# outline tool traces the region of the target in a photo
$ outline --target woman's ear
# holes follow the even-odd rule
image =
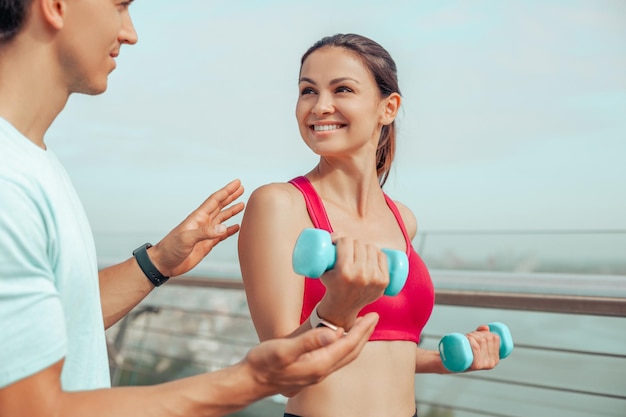
[[[66,4],[65,0],[35,0],[35,2],[39,8],[43,20],[53,28],[58,30],[63,27],[66,13]]]
[[[387,97],[383,99],[382,104],[382,110],[381,125],[390,125],[395,119],[401,104],[401,96],[397,93],[394,92]]]

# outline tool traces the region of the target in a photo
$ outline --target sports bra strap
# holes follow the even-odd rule
[[[410,250],[411,245],[411,241],[410,239],[403,220],[401,215],[395,203],[387,194],[383,193],[386,200],[388,206],[394,215],[401,230],[405,239],[406,245],[406,251],[408,255]]]
[[[288,181],[293,185],[300,190],[304,197],[309,215],[315,227],[332,233],[333,229],[322,201],[318,194],[308,179],[304,176],[300,176]],[[403,220],[395,203],[387,194],[383,193],[387,204],[394,216],[403,234],[406,244],[407,255],[411,246],[411,242]]]
[[[304,197],[309,215],[315,227],[332,233],[333,231],[328,217],[322,201],[310,182],[305,176],[300,176],[288,181],[300,190]]]

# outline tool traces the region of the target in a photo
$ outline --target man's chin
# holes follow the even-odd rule
[[[100,83],[96,85],[90,85],[86,87],[84,87],[73,92],[75,93],[93,96],[98,95],[103,93],[107,90],[108,84],[109,83],[105,81],[104,83]]]

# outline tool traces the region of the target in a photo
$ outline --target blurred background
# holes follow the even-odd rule
[[[327,34],[355,32],[377,40],[392,54],[398,65],[403,104],[399,119],[398,157],[385,191],[414,210],[421,231],[626,230],[626,12],[626,3],[620,0],[490,1],[211,1],[189,0],[182,2],[136,1],[130,9],[139,35],[138,45],[123,47],[107,93],[96,97],[74,95],[49,134],[48,141],[67,165],[86,207],[102,259],[126,258],[132,249],[147,240],[158,240],[215,190],[233,178],[241,178],[248,193],[263,183],[287,180],[310,169],[318,161],[299,137],[294,114],[300,57],[309,46]],[[233,261],[234,238],[218,255],[225,261]]]
[[[47,142],[65,164],[84,203],[93,228],[101,267],[130,257],[132,249],[147,241],[155,243],[215,190],[234,178],[240,178],[247,190],[242,201],[262,183],[286,181],[311,169],[317,160],[300,139],[294,114],[300,56],[321,36],[352,32],[375,39],[391,53],[397,63],[403,104],[398,120],[398,155],[385,191],[414,210],[420,229],[414,244],[432,271],[436,289],[569,295],[626,298],[626,2],[619,0],[351,1],[264,1],[139,0],[131,8],[140,43],[123,47],[106,94],[95,97],[74,95],[48,134]],[[528,360],[539,365],[531,371],[521,362],[508,369],[507,383],[483,387],[503,395],[511,401],[496,409],[481,411],[467,399],[481,397],[464,384],[425,381],[416,396],[431,404],[419,413],[454,412],[454,416],[497,415],[626,415],[625,318],[603,318],[573,310],[555,318],[553,311],[533,313],[439,305],[440,297],[429,329],[433,340],[447,331],[470,331],[480,320],[503,316],[524,340]],[[241,350],[223,347],[213,339],[197,344],[198,327],[192,327],[180,349],[214,356],[226,349],[230,356],[212,368],[240,358],[255,338],[252,328],[231,322],[233,317],[249,322],[241,290],[224,289],[237,301],[192,295],[190,287],[175,287],[150,297],[142,308],[174,308],[181,326],[191,319],[173,300],[228,315],[230,325],[214,325],[218,335],[230,329],[245,340]],[[190,276],[240,281],[235,237],[220,245]],[[527,395],[557,404],[551,408],[524,408],[522,398]],[[598,376],[582,387],[567,385],[583,375],[564,372],[573,369]],[[159,343],[125,359],[153,358]],[[558,393],[536,382],[554,377]],[[530,372],[522,385],[507,385],[525,371]],[[537,341],[543,340],[544,355],[537,361]],[[553,348],[576,352],[573,358],[560,351],[554,358]],[[540,334],[529,322],[546,324]],[[117,375],[118,383],[136,381]],[[560,369],[545,367],[561,360]],[[434,399],[451,389],[456,394]],[[462,403],[452,412],[449,404]],[[621,366],[622,374],[610,374]]]

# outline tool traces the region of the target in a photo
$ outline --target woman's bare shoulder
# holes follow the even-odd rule
[[[255,196],[257,198],[270,198],[289,199],[293,199],[301,194],[292,184],[285,182],[275,182],[262,185],[257,188],[252,192],[251,197]]]
[[[417,220],[413,212],[407,206],[400,202],[394,200],[395,203],[399,211],[406,228],[408,234],[411,240],[414,238],[417,232],[417,226],[418,228]]]
[[[250,227],[253,222],[255,229],[271,229],[276,233],[288,234],[295,233],[308,225],[310,221],[305,201],[299,190],[289,183],[269,183],[259,187],[252,192],[248,200],[243,222],[242,227]],[[260,222],[264,224],[257,224]]]
[[[301,193],[292,185],[288,183],[277,183],[270,183],[260,186],[252,192],[248,201],[248,209],[252,206],[261,206],[262,208],[273,209],[288,209],[303,205],[304,203]]]

